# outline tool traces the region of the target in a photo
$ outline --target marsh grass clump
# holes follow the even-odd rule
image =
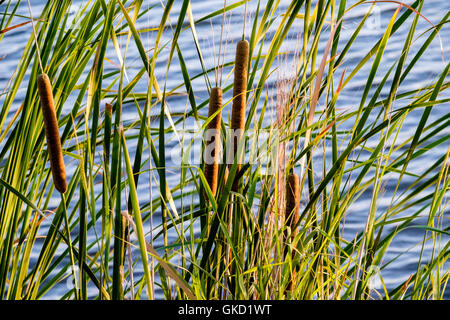
[[[415,0],[406,5],[394,0],[397,10],[382,10],[383,27],[369,35],[363,32],[374,8],[390,1],[296,1],[223,1],[223,8],[191,6],[190,1],[170,1],[161,8],[146,1],[92,0],[73,16],[71,0],[46,0],[31,20],[29,41],[23,41],[23,54],[9,80],[0,80],[0,299],[99,299],[320,299],[447,299],[449,274],[448,197],[450,188],[448,134],[449,64],[445,62],[424,78],[423,59],[438,56],[440,33],[448,24],[450,12],[443,12],[441,17],[426,17],[431,1]],[[20,0],[0,4],[0,47],[11,41],[10,30],[25,28]],[[226,20],[233,24],[229,39],[211,37],[208,20],[223,32]],[[237,17],[251,17],[240,33]],[[414,267],[398,271],[391,268],[405,262]],[[415,238],[411,246],[401,239],[406,233]],[[378,269],[382,288],[372,285]],[[226,45],[236,43],[236,51],[225,54]],[[66,161],[73,169],[66,175],[62,145]],[[48,150],[52,176],[48,170],[48,161],[42,150]],[[214,67],[204,62],[214,55]],[[424,82],[410,84],[418,75]],[[231,107],[226,120],[221,113]],[[2,65],[12,56],[0,57]],[[400,277],[382,278],[392,272]],[[181,155],[181,163],[170,157]],[[227,130],[234,130],[231,142]],[[56,118],[63,105],[65,113]],[[46,135],[42,131],[41,111]],[[284,62],[290,69],[282,72]]]
[[[55,110],[51,83],[47,74],[40,74],[37,79],[38,90],[40,98],[46,136],[48,153],[49,156],[52,174],[55,187],[60,193],[65,193],[67,189],[66,173],[62,151],[58,123]]]

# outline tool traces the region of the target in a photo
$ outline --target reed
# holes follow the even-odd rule
[[[233,97],[232,110],[231,125],[233,153],[233,159],[236,158],[237,164],[237,172],[240,171],[243,146],[240,146],[245,127],[246,96],[248,72],[249,50],[249,44],[247,40],[242,40],[237,43],[235,61],[234,76]],[[233,191],[237,191],[238,185],[238,180],[235,178],[232,189]]]
[[[221,112],[220,110],[222,106],[222,88],[216,87],[211,89],[209,107],[208,117],[215,115],[208,124],[206,136],[206,149],[207,153],[205,159],[204,175],[213,195],[215,196],[217,190],[218,178],[220,138]]]
[[[49,156],[53,180],[56,189],[61,193],[65,193],[67,189],[67,185],[65,168],[59,133],[58,122],[56,116],[51,83],[47,74],[42,74],[37,77],[38,90],[40,98],[46,136],[48,152]]]
[[[113,105],[109,103],[106,103],[105,106],[105,110],[107,113],[107,115],[111,117],[112,115]]]
[[[288,253],[288,249],[287,245],[290,243],[292,244],[294,240],[298,233],[298,228],[296,227],[299,217],[300,190],[299,183],[299,178],[297,174],[293,173],[288,175],[286,183],[286,190],[285,197],[286,195],[285,220],[285,227],[290,229],[290,238],[287,229],[284,234],[284,242],[286,246],[284,254],[286,259]],[[291,276],[287,289],[292,292],[295,281],[291,278],[295,277],[295,271],[293,270]],[[293,253],[292,258],[296,255]]]
[[[286,225],[292,228],[296,225],[299,217],[299,208],[300,196],[299,179],[298,174],[292,173],[288,175],[286,183],[286,206],[285,213]],[[296,232],[293,228],[291,231],[292,236],[295,236]]]

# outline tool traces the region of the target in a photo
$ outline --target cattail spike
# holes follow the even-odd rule
[[[297,224],[299,217],[299,203],[300,199],[299,184],[299,178],[297,174],[293,173],[287,177],[286,190],[286,208],[285,217],[287,226],[291,227],[291,231],[293,236],[297,233],[292,229]]]
[[[298,223],[299,215],[300,192],[299,183],[299,177],[294,172],[287,177],[286,186],[286,197],[285,220],[285,225],[290,227],[291,231],[291,241],[295,238],[298,232],[296,225]],[[287,287],[289,291],[293,291],[294,282],[291,278]],[[288,241],[287,234],[285,233],[284,240],[286,244]],[[297,271],[293,270],[292,277],[293,279]],[[285,250],[285,255],[288,253],[287,246]]]
[[[43,116],[49,157],[53,179],[55,187],[60,193],[65,193],[67,189],[66,175],[59,133],[58,123],[55,110],[51,84],[49,78],[45,73],[38,76],[37,82]]]
[[[238,42],[236,49],[235,65],[234,76],[233,99],[232,110],[232,116],[231,125],[232,129],[244,129],[245,121],[246,98],[247,82],[248,71],[249,51],[249,44],[247,40],[242,40]]]
[[[237,43],[236,51],[234,77],[233,98],[231,124],[233,144],[233,155],[230,160],[234,158],[238,152],[239,145],[245,128],[246,96],[248,71],[249,51],[249,44],[247,40],[242,40]],[[238,165],[237,166],[237,171],[240,171],[241,154],[237,158]],[[235,181],[233,185],[233,191],[237,191],[237,181]]]
[[[219,111],[213,119],[208,123],[206,142],[206,152],[204,173],[213,195],[216,194],[218,179],[219,150],[220,142],[221,111]],[[218,87],[211,88],[208,118],[222,108],[222,89]]]
[[[105,110],[110,117],[112,115],[113,105],[109,103],[106,103],[105,106]]]

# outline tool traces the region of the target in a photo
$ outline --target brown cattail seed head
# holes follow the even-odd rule
[[[236,49],[233,93],[232,114],[231,121],[233,153],[232,160],[236,156],[241,139],[244,131],[245,125],[246,101],[247,80],[248,72],[249,50],[249,44],[247,40],[242,40],[238,42]],[[240,170],[240,164],[242,155],[238,155],[237,159],[238,163],[237,170]],[[235,181],[233,185],[233,190],[237,191],[237,181]]]
[[[239,142],[241,136],[243,132],[245,125],[246,99],[249,52],[249,46],[248,41],[242,40],[238,42],[236,50],[234,78],[233,97],[232,109],[231,128],[234,130],[241,130],[240,135],[235,142]],[[236,154],[238,144],[234,142],[234,153]]]
[[[299,217],[299,206],[300,198],[299,179],[298,175],[293,173],[287,177],[286,186],[286,213],[285,211],[286,226],[289,226],[291,229],[291,239],[294,239],[297,234],[297,227],[295,227],[298,221]],[[295,282],[292,278],[288,283],[287,290],[293,291]],[[293,270],[291,276],[293,279],[296,275],[296,270]],[[284,241],[288,242],[287,235],[285,232],[285,237]],[[288,251],[286,247],[285,252],[285,256]]]
[[[46,74],[42,74],[38,76],[37,82],[44,122],[47,144],[47,146],[53,179],[55,187],[60,193],[65,193],[67,189],[66,175],[59,133],[58,123],[55,111],[51,84],[50,80]]]
[[[112,115],[113,105],[109,104],[111,103],[106,103],[105,105],[105,109],[106,113],[110,116]]]
[[[296,232],[292,228],[297,224],[299,217],[299,204],[300,200],[299,183],[299,176],[293,173],[287,177],[286,188],[286,211],[285,213],[286,225],[291,227],[292,236],[296,236]]]
[[[221,111],[219,111],[213,119],[209,122],[206,135],[205,162],[204,174],[207,181],[214,196],[216,194],[218,178],[218,171],[220,139]],[[222,89],[218,87],[211,89],[208,118],[222,108]]]
[[[248,72],[249,50],[249,44],[247,40],[242,40],[237,43],[235,62],[233,95],[232,114],[231,125],[232,129],[244,129],[245,122],[246,100],[247,80]]]

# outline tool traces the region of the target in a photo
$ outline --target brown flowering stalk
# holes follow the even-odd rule
[[[47,146],[53,179],[54,184],[56,189],[62,194],[66,192],[67,188],[66,175],[59,133],[58,123],[55,110],[51,84],[49,78],[45,73],[38,76],[37,82],[44,122],[47,144]]]
[[[247,40],[242,40],[238,42],[236,49],[233,94],[232,113],[231,122],[233,150],[233,160],[236,156],[245,127],[246,97],[249,54],[249,44]],[[240,169],[241,155],[238,155],[237,160],[237,173]],[[237,191],[238,186],[238,182],[235,178],[232,189],[233,191]]]
[[[206,147],[207,150],[210,151],[209,155],[205,161],[204,174],[207,181],[211,190],[213,195],[215,195],[217,190],[218,178],[219,150],[220,136],[221,114],[220,110],[213,118],[209,123],[207,128]],[[216,87],[211,89],[210,97],[209,110],[208,117],[210,117],[222,108],[222,88]]]

